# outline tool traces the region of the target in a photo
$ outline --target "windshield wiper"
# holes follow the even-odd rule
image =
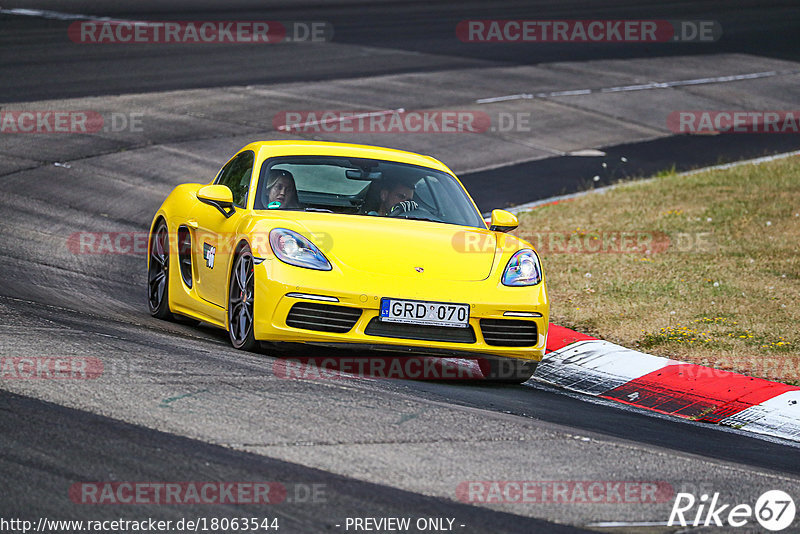
[[[431,222],[442,222],[441,220],[437,220],[425,217],[415,217],[411,216],[413,217],[401,217],[410,220],[430,221]]]
[[[304,211],[309,212],[320,212],[333,213],[333,211],[329,209],[321,208],[306,207],[305,209],[304,207]]]

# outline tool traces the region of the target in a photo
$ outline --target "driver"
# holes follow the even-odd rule
[[[418,208],[417,203],[412,199],[414,195],[414,188],[407,185],[399,181],[387,181],[381,185],[380,194],[379,192],[380,203],[377,211],[379,215],[385,216],[397,209],[401,209],[405,212]]]
[[[270,169],[268,177],[267,186],[268,195],[267,204],[267,209],[286,208],[295,208],[299,207],[294,177],[290,171],[279,169]]]

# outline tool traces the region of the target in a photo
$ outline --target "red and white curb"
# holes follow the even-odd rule
[[[785,384],[647,354],[584,335],[556,325],[551,325],[548,337],[548,352],[538,366],[534,375],[536,380],[574,391],[686,419],[719,424],[743,430],[791,440],[800,441],[800,388]]]
[[[747,431],[800,442],[800,388],[784,384],[647,354],[603,341],[551,323],[549,327],[546,354],[538,366],[533,379],[585,394],[612,400],[641,408],[692,420],[719,424]],[[595,193],[602,193],[618,186],[612,185],[601,188],[532,202],[507,209],[513,214]],[[800,150],[684,172],[678,175],[688,175],[706,171],[761,163],[800,155]]]

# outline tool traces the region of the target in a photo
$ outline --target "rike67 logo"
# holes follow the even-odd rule
[[[765,529],[772,531],[781,531],[789,527],[794,520],[796,511],[794,500],[787,493],[780,490],[770,490],[762,494],[756,501],[755,506],[747,504],[733,504],[721,502],[719,493],[714,493],[709,500],[709,494],[702,494],[698,500],[692,493],[677,493],[667,526],[722,527],[732,527],[737,528],[746,526],[754,519]]]

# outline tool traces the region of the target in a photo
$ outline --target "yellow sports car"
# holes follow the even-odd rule
[[[155,214],[150,230],[148,262],[148,298],[150,313],[157,318],[199,320],[228,330],[233,347],[252,351],[263,341],[388,350],[438,356],[481,357],[488,378],[516,382],[528,379],[545,351],[549,309],[543,270],[532,245],[509,234],[518,224],[514,214],[494,209],[489,227],[456,176],[442,163],[431,157],[387,148],[326,142],[276,141],[247,144],[225,164],[210,184],[182,184],[173,190]]]

